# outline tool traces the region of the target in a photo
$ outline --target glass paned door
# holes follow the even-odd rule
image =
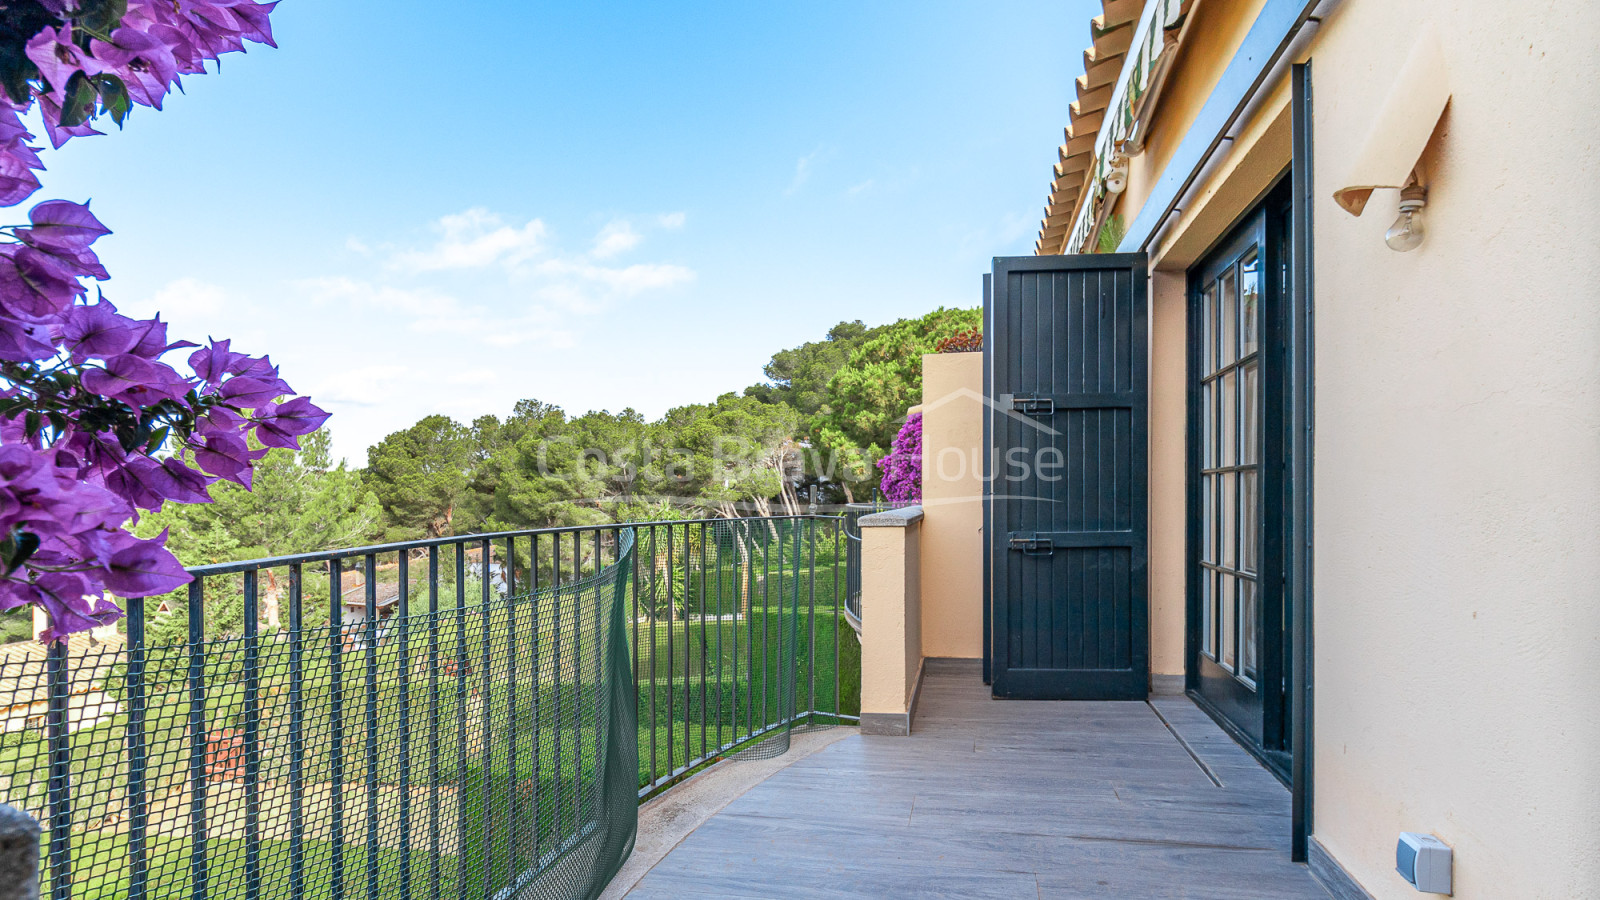
[[[1287,430],[1285,332],[1278,318],[1288,306],[1289,179],[1285,178],[1205,258],[1189,270],[1190,501],[1188,675],[1192,696],[1274,771],[1286,772],[1289,701],[1286,692],[1286,508],[1293,489],[1284,476],[1291,433]]]
[[[1199,370],[1201,465],[1201,532],[1202,629],[1201,652],[1248,688],[1253,687],[1259,667],[1258,596],[1260,524],[1259,491],[1261,398],[1260,381],[1261,247],[1253,242],[1234,258],[1225,262],[1200,290],[1202,338],[1215,344],[1201,349]]]

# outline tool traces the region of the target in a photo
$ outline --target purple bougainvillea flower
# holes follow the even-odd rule
[[[151,470],[155,476],[154,481],[160,493],[164,496],[182,503],[207,503],[212,501],[206,489],[211,479],[185,465],[180,459],[169,457],[163,461],[157,470]]]
[[[91,368],[84,371],[81,380],[85,389],[117,399],[136,407],[152,406],[163,398],[176,399],[184,398],[192,385],[169,366],[129,353],[125,353],[106,359],[103,368]]]
[[[135,327],[139,335],[138,341],[130,352],[139,356],[151,359],[158,357],[168,349],[167,338],[167,324],[162,322],[158,313],[153,319],[139,321]]]
[[[109,624],[122,616],[122,611],[98,593],[88,577],[78,572],[52,572],[40,576],[34,585],[25,586],[25,590],[33,592],[37,598],[34,602],[44,607],[49,614],[50,624],[40,635],[42,641],[51,641],[64,638],[74,633]]]
[[[28,57],[36,65],[54,95],[63,92],[72,76],[80,71],[90,75],[99,74],[104,68],[89,53],[79,48],[73,40],[73,29],[69,24],[59,28],[45,28],[27,42],[25,52]]]
[[[879,460],[878,464],[883,473],[879,488],[887,499],[898,502],[916,501],[921,499],[921,476],[922,418],[920,412],[909,415],[893,442],[890,454]]]
[[[37,100],[45,128],[46,134],[54,148],[58,149],[72,138],[104,134],[87,121],[70,127],[61,124],[63,111],[61,97],[53,94],[36,94]]]
[[[55,346],[45,340],[48,336],[47,329],[40,325],[23,322],[0,315],[0,359],[12,362],[30,362],[52,358],[56,353]]]
[[[275,379],[268,380],[247,376],[234,376],[223,382],[218,392],[219,396],[231,405],[243,409],[254,409],[271,402],[282,396],[292,393],[292,389],[283,381]]]
[[[90,47],[97,60],[121,76],[133,101],[160,110],[163,99],[177,78],[177,65],[171,49],[157,37],[130,27],[122,27],[113,32],[110,43],[95,39],[91,40]]]
[[[142,597],[169,592],[189,583],[192,579],[179,562],[165,547],[167,533],[164,529],[157,537],[147,540],[134,539],[130,544],[116,551],[107,562],[104,583],[108,590],[125,597]]]
[[[39,203],[30,210],[29,217],[32,227],[18,230],[18,236],[33,246],[50,249],[81,250],[87,248],[99,238],[112,233],[90,211],[87,203],[81,204],[58,200]]]
[[[218,341],[212,338],[210,345],[198,349],[188,357],[188,363],[199,378],[211,385],[219,384],[230,371],[230,367],[238,360],[248,360],[247,355],[230,351],[231,340]]]
[[[0,228],[15,241],[0,245],[0,359],[21,366],[0,385],[0,396],[12,402],[0,421],[0,530],[22,550],[0,568],[0,610],[32,604],[49,614],[48,641],[113,621],[122,613],[104,597],[108,589],[133,597],[167,592],[191,580],[165,546],[167,534],[141,541],[126,529],[138,509],[158,509],[166,502],[209,503],[208,486],[220,477],[250,487],[253,465],[273,446],[297,446],[297,437],[318,428],[328,416],[284,383],[269,358],[238,353],[224,339],[189,357],[197,377],[187,377],[160,360],[165,353],[197,344],[170,340],[160,316],[141,321],[124,316],[102,296],[89,303],[85,281],[110,277],[91,246],[110,231],[83,204],[54,200],[33,207],[29,225]],[[113,76],[125,86],[131,103],[159,108],[182,74],[200,74],[222,53],[242,50],[246,41],[273,44],[270,19],[275,4],[243,0],[125,0],[111,30],[87,27],[83,5],[66,0],[36,0],[36,6],[66,23],[32,36],[24,51],[40,72],[25,103],[0,94],[0,206],[19,203],[38,189],[41,161],[23,117],[35,108],[56,148],[74,137],[101,133],[91,122],[109,111],[113,96],[65,90],[85,76]],[[63,125],[63,107],[84,116],[75,125]],[[123,404],[141,416],[132,435]],[[150,455],[174,445],[183,452],[157,460]]]
[[[21,111],[0,95],[0,205],[9,206],[20,203],[39,189],[40,183],[33,170],[43,169],[42,162],[28,142],[33,137],[21,123]]]
[[[139,339],[133,328],[134,321],[117,313],[115,307],[107,301],[102,300],[96,304],[74,307],[67,315],[61,336],[76,362],[92,357],[105,359],[128,352]]]
[[[262,446],[295,449],[299,449],[298,436],[310,433],[321,427],[329,417],[328,413],[317,407],[307,397],[296,397],[281,404],[268,404],[257,411],[255,433]]]
[[[103,469],[101,477],[107,488],[139,508],[158,511],[166,498],[155,489],[152,471],[160,468],[159,464],[143,455],[134,455],[128,457],[123,463]]]
[[[47,255],[26,246],[13,245],[0,248],[0,308],[13,317],[38,321],[64,313],[77,297],[86,293],[84,286]]]
[[[195,460],[204,470],[212,475],[236,482],[248,489],[251,485],[252,463],[267,452],[266,450],[251,450],[247,442],[236,434],[209,434],[194,450]]]

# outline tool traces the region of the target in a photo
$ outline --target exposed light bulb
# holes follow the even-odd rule
[[[1407,252],[1419,248],[1426,237],[1422,211],[1427,202],[1425,188],[1409,187],[1403,191],[1399,207],[1399,216],[1387,231],[1385,237],[1386,244],[1392,249],[1399,252]]]

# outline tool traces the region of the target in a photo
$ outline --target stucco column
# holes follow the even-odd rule
[[[862,536],[862,699],[861,730],[868,734],[909,735],[922,665],[921,627],[920,540],[923,514],[920,506],[867,515],[858,520]]]
[[[974,352],[923,355],[923,386],[922,505],[927,514],[922,526],[922,600],[923,652],[929,659],[979,660],[983,654],[983,457],[983,354]]]

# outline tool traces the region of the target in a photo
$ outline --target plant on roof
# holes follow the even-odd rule
[[[122,614],[107,594],[138,598],[167,592],[191,580],[160,536],[139,539],[128,528],[142,510],[159,510],[165,503],[210,503],[209,486],[222,479],[249,488],[254,464],[271,448],[298,448],[298,438],[319,428],[328,415],[291,389],[268,358],[235,351],[226,339],[204,345],[168,338],[166,322],[125,317],[97,288],[92,299],[87,282],[110,279],[91,246],[110,232],[83,204],[51,199],[31,207],[26,223],[0,228],[0,611],[31,604],[47,611],[51,623],[41,637],[51,640],[111,622]],[[0,206],[17,206],[41,188],[36,173],[44,168],[21,117],[36,109],[53,147],[96,133],[104,118],[122,127],[135,105],[158,109],[183,76],[205,74],[206,64],[251,42],[273,45],[268,17],[276,4],[239,0],[26,0],[0,5]],[[189,351],[180,372],[169,355]]]
[[[881,491],[888,500],[896,502],[920,501],[921,497],[922,463],[922,414],[913,412],[907,418],[893,441],[891,452],[877,462],[883,474],[880,484]]]
[[[935,349],[936,353],[982,352],[983,348],[983,334],[980,327],[972,327],[958,332],[939,341]]]

